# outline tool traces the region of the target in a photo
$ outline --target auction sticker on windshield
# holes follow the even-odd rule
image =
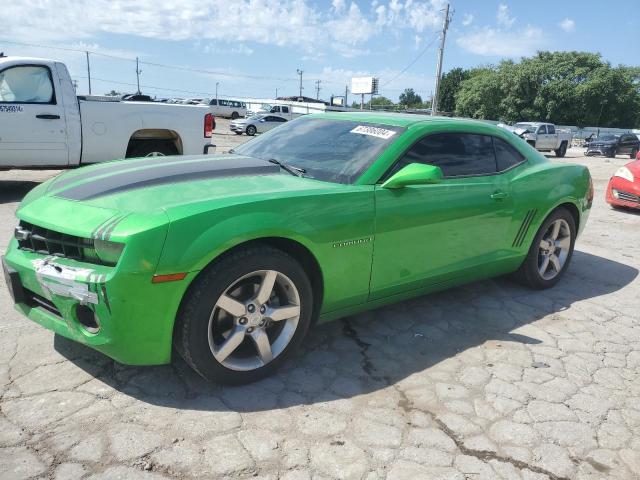
[[[376,127],[360,125],[356,127],[349,132],[353,133],[357,133],[376,137],[386,139],[388,139],[397,133],[395,131]]]

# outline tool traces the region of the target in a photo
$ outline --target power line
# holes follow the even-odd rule
[[[425,47],[408,65],[389,81],[385,82],[382,86],[383,87],[390,84],[402,75],[418,61],[427,51],[427,50],[431,48],[438,38],[439,35],[436,34],[432,40]]]

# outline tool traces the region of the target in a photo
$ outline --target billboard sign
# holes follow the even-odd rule
[[[352,80],[351,94],[377,94],[378,86],[378,79],[374,77],[353,77]]]

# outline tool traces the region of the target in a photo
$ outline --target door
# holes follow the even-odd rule
[[[48,67],[40,65],[19,65],[8,67],[0,72],[0,166],[66,166],[68,162],[67,130],[62,99],[57,99],[52,74]]]
[[[287,120],[281,117],[275,116],[266,116],[258,122],[260,123],[259,130],[260,132],[264,132],[270,130],[283,123],[287,121]]]
[[[463,276],[466,270],[500,258],[509,243],[506,238],[513,210],[509,184],[504,175],[498,175],[492,136],[461,133],[447,133],[428,135],[413,146],[394,166],[392,173],[411,163],[424,163],[439,166],[443,171],[445,178],[437,184],[411,186],[395,190],[376,187],[376,230],[370,299],[377,299]]]
[[[537,131],[537,137],[536,148],[540,150],[548,150],[552,148],[551,144],[549,140],[549,136],[547,133],[547,129],[546,125],[541,125]]]

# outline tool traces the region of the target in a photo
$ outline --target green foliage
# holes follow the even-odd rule
[[[442,112],[454,112],[456,104],[455,101],[455,96],[460,89],[462,82],[470,77],[470,72],[461,68],[454,68],[442,76],[439,92],[438,110]]]
[[[510,122],[529,120],[547,121],[564,125],[616,127],[627,128],[640,125],[640,68],[623,66],[613,67],[602,59],[599,54],[583,52],[541,52],[530,58],[524,58],[518,63],[503,61],[498,65],[455,73],[449,82],[455,87],[455,80],[466,74],[453,94],[455,101],[455,113],[462,116],[500,120]],[[455,88],[448,86],[447,95]]]
[[[393,106],[394,104],[391,100],[383,96],[374,96],[371,100],[370,102],[371,106]]]
[[[413,88],[407,88],[399,95],[399,103],[405,106],[414,108],[420,106],[422,103],[422,98],[415,92]]]

